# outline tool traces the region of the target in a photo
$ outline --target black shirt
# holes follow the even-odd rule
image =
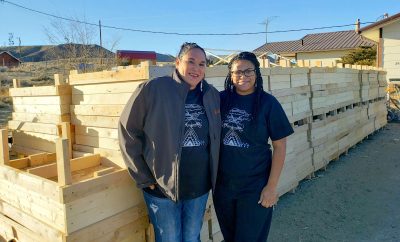
[[[195,198],[205,194],[210,190],[211,186],[209,152],[209,125],[202,99],[202,94],[199,83],[196,88],[188,93],[185,104],[185,129],[182,144],[182,148],[179,171],[179,198],[182,200]]]
[[[245,95],[239,95],[233,92],[228,110],[225,109],[226,101],[226,92],[221,92],[222,117],[221,156],[219,168],[218,179],[227,189],[231,189],[239,191],[253,191],[262,189],[266,184],[268,180],[271,167],[272,155],[271,147],[268,143],[269,138],[273,141],[281,139],[293,133],[293,130],[279,102],[271,95],[265,92],[261,92],[261,100],[259,109],[255,118],[253,115],[253,110],[255,103],[256,93]]]

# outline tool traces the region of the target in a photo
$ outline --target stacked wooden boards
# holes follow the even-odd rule
[[[55,75],[56,86],[47,86],[23,88],[19,87],[17,80],[14,80],[14,88],[9,88],[9,93],[12,99],[13,107],[12,120],[9,121],[8,126],[13,133],[13,150],[20,153],[32,154],[42,152],[55,152],[55,142],[59,134],[59,129],[57,125],[62,122],[69,122],[70,120],[71,87],[61,81],[59,75]]]

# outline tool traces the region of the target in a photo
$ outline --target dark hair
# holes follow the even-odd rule
[[[241,52],[235,56],[231,59],[228,65],[228,74],[225,79],[224,88],[226,92],[226,98],[222,109],[225,114],[230,109],[231,105],[231,101],[232,95],[235,92],[235,88],[232,82],[231,70],[233,65],[236,61],[243,60],[250,61],[254,65],[256,78],[255,85],[255,93],[256,97],[254,100],[254,107],[252,113],[255,121],[258,111],[260,107],[261,99],[261,95],[263,91],[263,81],[262,76],[260,70],[260,64],[255,54],[250,52]]]
[[[188,52],[193,49],[199,49],[203,52],[205,57],[206,57],[206,54],[204,49],[197,44],[195,43],[186,42],[182,44],[179,52],[176,58],[180,59]]]

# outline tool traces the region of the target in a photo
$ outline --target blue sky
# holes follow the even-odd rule
[[[103,25],[125,28],[167,32],[192,33],[231,33],[260,32],[265,31],[265,25],[259,24],[269,17],[270,21],[268,31],[273,31],[354,24],[358,17],[363,22],[373,22],[385,13],[392,15],[400,12],[400,0],[341,0],[329,1],[317,0],[291,1],[287,0],[280,1],[254,0],[242,1],[230,0],[198,1],[188,0],[184,1],[172,0],[125,0],[121,1],[81,0],[58,1],[54,0],[10,0],[8,1],[36,10],[68,18],[75,18],[96,24],[100,19]],[[245,50],[252,50],[264,44],[266,38],[266,34],[235,36],[183,36],[143,33],[102,28],[104,46],[110,48],[113,43],[118,43],[115,49],[156,51],[160,53],[176,55],[181,44],[186,41],[195,42],[208,49]],[[21,38],[21,45],[39,45],[50,44],[44,29],[49,28],[54,18],[28,11],[0,0],[0,46],[8,45],[9,32],[14,34],[14,44],[18,46],[18,38]],[[309,33],[326,32],[352,29],[355,27],[348,27],[309,31],[268,34],[268,42],[298,39]],[[98,44],[98,28],[94,28],[94,43]]]

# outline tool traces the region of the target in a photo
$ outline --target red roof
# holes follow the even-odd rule
[[[150,51],[139,51],[121,50],[117,50],[117,57],[121,59],[123,58],[134,59],[141,59],[152,60],[156,60],[156,52]]]

